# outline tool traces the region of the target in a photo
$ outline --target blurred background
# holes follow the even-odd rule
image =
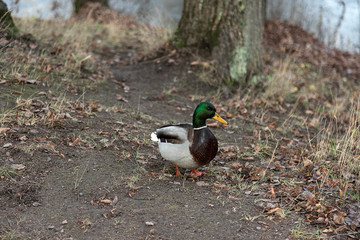
[[[328,46],[351,52],[360,52],[360,0],[324,0],[320,1],[302,0],[294,0],[290,1],[282,0],[267,1],[266,18],[271,19],[281,18],[301,27],[305,30],[313,34],[317,38]],[[161,26],[165,25],[175,27],[181,16],[183,0],[109,0],[109,6],[126,15],[130,15],[141,21],[146,22],[153,26]],[[69,18],[73,11],[73,2],[66,0],[5,0],[5,2],[12,11],[14,16],[21,17],[60,18]]]

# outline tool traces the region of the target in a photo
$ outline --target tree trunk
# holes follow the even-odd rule
[[[258,76],[262,76],[261,71],[262,62],[261,59],[261,50],[263,23],[263,0],[229,0],[225,1],[217,0],[184,0],[184,5],[181,19],[179,23],[177,34],[177,40],[186,46],[194,46],[200,48],[207,49],[211,54],[215,61],[215,65],[218,75],[222,78],[228,80],[230,79],[241,84],[247,83],[249,80],[256,81]]]
[[[80,8],[82,8],[86,3],[91,2],[98,2],[107,7],[109,7],[108,0],[75,0],[74,3],[74,12],[77,13],[79,12]]]
[[[4,27],[5,28],[12,34],[19,32],[18,31],[18,30],[12,19],[10,11],[8,9],[6,4],[1,0],[0,1],[0,27]]]

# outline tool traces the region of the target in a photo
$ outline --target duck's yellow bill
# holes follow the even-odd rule
[[[212,116],[213,119],[220,122],[224,124],[228,124],[225,120],[220,117],[218,113],[215,112],[215,114],[213,118]]]

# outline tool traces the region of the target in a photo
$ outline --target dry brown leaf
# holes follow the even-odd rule
[[[242,157],[241,160],[248,161],[250,161],[254,160],[254,157]]]
[[[335,224],[341,225],[345,223],[345,220],[343,216],[341,215],[336,214],[333,216],[333,220]]]
[[[214,186],[218,188],[230,189],[229,188],[227,185],[223,184],[214,183]]]
[[[112,202],[112,200],[108,199],[103,199],[99,201],[102,203],[109,204],[113,203]]]
[[[117,204],[119,200],[118,197],[119,196],[115,196],[111,204],[113,206]]]
[[[124,83],[122,83],[122,87],[123,87],[125,93],[129,92],[130,91],[130,87],[128,86]]]
[[[10,167],[15,170],[21,170],[25,169],[25,165],[21,164],[11,164]]]
[[[276,125],[276,123],[274,122],[271,123],[270,124],[269,122],[268,127],[275,129],[277,128]]]
[[[117,98],[117,100],[122,101],[127,103],[128,101],[128,100],[124,98],[124,97],[119,94],[116,94]]]
[[[211,122],[213,123],[208,123],[207,126],[212,127],[217,127],[220,125],[216,122]]]
[[[17,91],[13,91],[12,94],[21,95],[22,93],[23,92]]]
[[[270,191],[269,189],[270,196],[273,200],[274,199],[276,198],[275,191],[273,187],[274,186],[270,186]]]
[[[275,213],[279,214],[277,213],[281,213],[282,209],[277,207],[278,208],[271,209],[267,212],[270,213],[270,214],[275,212]]]
[[[230,200],[241,201],[241,198],[236,197],[229,195],[228,197]]]
[[[6,134],[7,131],[11,129],[10,128],[4,127],[0,127],[0,134]]]
[[[304,167],[312,166],[313,164],[313,162],[311,160],[307,159],[306,159],[303,161]]]

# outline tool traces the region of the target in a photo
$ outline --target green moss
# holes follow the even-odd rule
[[[203,4],[203,0],[200,0],[199,3],[199,9],[201,12]]]
[[[241,47],[239,46],[235,49],[232,60],[230,62],[230,75],[233,80],[237,81],[241,81],[241,79],[244,79],[247,74],[248,54],[246,47]]]
[[[170,44],[174,46],[176,48],[182,48],[186,46],[186,44],[181,36],[181,32],[178,28],[175,33],[173,38],[169,40]]]

